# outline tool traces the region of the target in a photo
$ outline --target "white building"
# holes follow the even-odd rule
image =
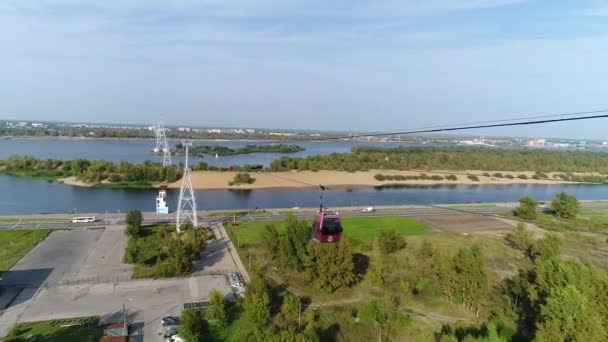
[[[546,143],[546,140],[544,139],[534,139],[536,140],[532,140],[528,141],[526,146],[529,147],[540,148],[544,148]]]

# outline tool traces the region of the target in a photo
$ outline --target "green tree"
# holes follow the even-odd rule
[[[276,258],[278,254],[279,246],[280,245],[279,234],[274,224],[266,224],[263,231],[261,236],[262,244],[265,250],[269,252],[272,259]]]
[[[532,233],[526,228],[526,224],[522,222],[518,222],[513,232],[507,235],[507,240],[519,249],[525,252],[527,252],[529,248],[533,245]]]
[[[589,299],[579,292],[574,285],[569,285],[555,290],[548,296],[546,304],[541,306],[541,314],[540,321],[537,325],[537,340],[551,342],[556,341],[606,341],[608,336],[599,315],[589,304]]]
[[[141,228],[143,221],[143,216],[140,210],[131,210],[126,214],[125,221],[127,225],[127,229],[126,231],[127,235],[132,236],[139,236],[141,232]]]
[[[474,246],[461,248],[453,258],[443,257],[437,258],[437,275],[441,289],[447,299],[452,302],[462,304],[470,310],[475,310],[477,317],[482,305],[487,296],[489,289],[489,282],[482,251],[479,246],[475,245]]]
[[[203,330],[203,321],[201,316],[198,311],[192,310],[186,309],[188,310],[183,310],[180,318],[181,324],[178,329],[178,334],[188,342],[196,342],[200,341],[202,336]]]
[[[359,311],[361,320],[367,322],[376,324],[379,330],[379,336],[388,336],[394,327],[402,327],[409,322],[409,318],[399,313],[398,309],[400,304],[400,301],[398,297],[393,295],[386,295],[382,298],[378,299],[373,299]]]
[[[192,263],[191,257],[193,253],[190,245],[185,243],[178,239],[170,239],[167,247],[168,253],[168,259],[167,261],[171,268],[173,275],[178,276],[187,274],[191,271]]]
[[[278,253],[281,266],[300,271],[302,269],[305,258],[306,260],[307,247],[311,239],[311,230],[307,222],[303,220],[299,220],[290,214],[285,222],[286,229],[286,233],[280,237],[279,248]]]
[[[551,203],[553,210],[558,217],[566,219],[571,219],[576,217],[580,210],[580,202],[572,195],[568,194],[564,192],[560,192],[562,193],[557,194],[555,198]]]
[[[302,307],[300,298],[292,293],[288,292],[284,297],[282,303],[280,316],[287,326],[291,326],[292,327],[297,325],[301,317],[301,311]]]
[[[210,294],[210,305],[209,309],[207,313],[207,319],[211,332],[217,335],[221,334],[228,325],[228,320],[226,302],[223,294],[217,290],[213,289]]]
[[[383,255],[391,254],[406,247],[407,244],[403,236],[399,234],[396,230],[392,229],[385,229],[381,230],[377,239],[377,243],[380,251]]]
[[[478,245],[471,246],[473,247],[460,249],[454,259],[454,267],[457,277],[458,290],[463,304],[471,309],[476,310],[477,317],[482,303],[484,301],[489,290],[489,282],[487,272],[484,263],[482,250]]]
[[[253,278],[246,288],[243,306],[247,316],[253,323],[260,326],[266,324],[270,316],[270,298],[266,281],[259,275]]]
[[[308,278],[316,284],[318,288],[330,293],[334,292],[338,288],[350,286],[355,280],[353,254],[352,247],[348,239],[341,239],[339,243],[331,244],[325,244],[309,241],[306,257],[305,267]]]
[[[529,254],[533,261],[541,261],[551,259],[559,256],[561,252],[562,241],[556,235],[552,234],[548,234],[543,238],[534,243],[530,249]]]
[[[528,220],[535,220],[537,217],[537,210],[538,202],[530,196],[522,196],[519,201],[519,206],[515,210],[515,215],[523,219]]]

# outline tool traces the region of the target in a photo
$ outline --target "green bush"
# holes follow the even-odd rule
[[[515,215],[522,218],[526,220],[535,220],[537,217],[537,210],[538,202],[530,196],[522,196],[519,201],[519,206],[515,210]]]
[[[458,177],[455,175],[451,174],[445,177],[447,180],[454,181],[458,180]]]
[[[527,175],[523,174],[518,175],[518,178],[521,179],[525,180],[528,179]]]
[[[249,173],[243,172],[238,172],[234,177],[233,181],[229,182],[229,185],[234,185],[247,184],[251,184],[255,182],[255,178],[251,177]]]
[[[580,203],[575,197],[564,192],[560,192],[562,193],[557,194],[553,201],[551,202],[552,208],[554,212],[558,217],[566,219],[571,219],[575,218],[580,210]]]
[[[406,242],[402,235],[399,234],[396,230],[392,229],[382,229],[377,237],[377,241],[380,252],[385,255],[391,254],[406,247]]]
[[[514,176],[510,174],[506,174],[504,177],[508,179],[513,179],[514,177]]]
[[[386,179],[386,177],[382,174],[377,174],[373,177],[377,180],[380,181],[385,181]]]
[[[499,172],[496,173],[495,174],[494,172],[493,177],[498,178],[503,178],[503,174]]]
[[[480,181],[478,177],[479,176],[473,175],[469,175],[467,176],[468,178],[469,179],[473,181]]]

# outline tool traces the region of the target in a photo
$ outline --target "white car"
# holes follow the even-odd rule
[[[376,211],[374,207],[372,205],[371,207],[367,207],[362,209],[362,212],[367,213],[371,213]]]

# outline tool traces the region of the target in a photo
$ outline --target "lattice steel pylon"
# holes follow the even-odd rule
[[[176,219],[176,230],[180,234],[182,225],[187,222],[191,222],[195,229],[198,228],[198,220],[196,212],[196,201],[190,175],[190,169],[188,163],[188,157],[189,151],[188,147],[192,146],[192,142],[188,141],[182,140],[182,144],[185,148],[186,156],[183,175],[180,190]]]
[[[171,158],[171,154],[169,146],[167,140],[164,125],[160,120],[155,126],[156,147],[154,148],[154,152],[157,153],[163,152],[163,166],[168,166],[172,165]]]

